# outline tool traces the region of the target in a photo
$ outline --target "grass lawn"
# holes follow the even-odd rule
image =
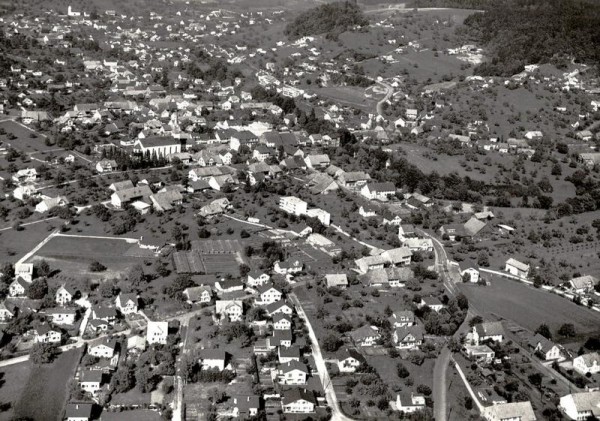
[[[4,367],[0,371],[0,403],[10,403],[14,406],[14,403],[17,402],[22,393],[31,372],[31,365],[27,362]],[[0,421],[8,421],[12,419],[15,414],[14,407],[9,410],[5,412],[0,412]]]
[[[112,397],[111,403],[115,405],[134,405],[151,404],[151,393],[142,393],[138,388],[134,387],[134,388],[125,393],[115,393]]]
[[[15,414],[20,417],[27,417],[37,420],[61,420],[63,408],[67,397],[67,386],[70,379],[72,378],[77,365],[80,359],[82,349],[76,349],[64,353],[59,356],[55,362],[50,365],[35,366],[31,369],[31,373],[25,385],[24,391],[15,405]]]
[[[12,133],[18,138],[12,140],[8,139],[6,135],[1,135],[0,140],[3,140],[17,150],[27,153],[42,151],[46,151],[52,149],[56,149],[56,146],[46,146],[44,137],[39,134],[33,127],[29,129],[22,126],[12,121],[5,121],[0,123],[0,128],[4,128],[7,134]],[[35,133],[37,133],[34,138],[30,136]]]
[[[87,238],[58,236],[49,241],[29,261],[33,262],[44,259],[54,268],[61,270],[62,274],[104,278],[111,277],[118,277],[132,266],[136,264],[141,264],[145,260],[154,258],[153,253],[141,249],[134,244],[119,238],[111,239]],[[107,271],[96,273],[89,271],[89,264],[94,261],[98,261],[107,267]]]
[[[130,410],[132,411],[114,412],[106,412],[106,411],[102,413],[102,421],[120,421],[125,419],[129,421],[159,421],[163,419],[158,412],[153,411],[149,410]]]
[[[0,261],[5,262],[16,262],[23,256],[30,251],[45,238],[56,228],[62,224],[62,220],[57,219],[46,222],[42,222],[24,227],[24,231],[18,231],[11,229],[0,232]]]
[[[493,319],[499,317],[513,321],[521,326],[533,331],[542,323],[546,323],[552,331],[556,331],[565,322],[573,323],[579,334],[588,334],[598,332],[600,324],[600,315],[592,310],[579,306],[564,298],[526,285],[518,282],[498,277],[490,277],[491,285],[484,287],[468,284],[460,284],[461,291],[468,297],[470,305],[474,306],[479,312]]]

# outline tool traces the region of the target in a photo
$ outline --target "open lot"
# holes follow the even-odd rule
[[[522,283],[498,277],[490,277],[491,285],[484,287],[476,285],[461,284],[459,287],[468,298],[471,306],[475,307],[477,311],[491,319],[500,318],[511,320],[533,332],[542,323],[546,323],[554,333],[565,322],[573,323],[579,334],[588,334],[600,331],[600,314],[581,306],[575,304],[564,298],[526,285]]]
[[[35,420],[61,420],[63,409],[67,395],[67,386],[69,381],[73,375],[81,356],[81,348],[63,353],[50,365],[34,366],[26,383],[23,393],[15,406],[15,413],[17,417],[29,418]]]
[[[25,226],[23,231],[17,231],[13,229],[4,230],[0,232],[0,261],[13,263],[17,261],[32,249],[49,235],[51,231],[58,227],[62,224],[62,220],[58,219],[51,220]]]
[[[144,259],[152,259],[155,255],[147,250],[140,249],[136,244],[121,238],[109,238],[75,237],[59,235],[53,238],[39,250],[35,254],[28,262],[34,262],[45,258],[52,268],[58,269],[65,275],[79,275],[107,277],[118,277],[134,264],[142,263]],[[106,271],[98,273],[89,272],[89,264],[94,261],[98,261],[107,267]]]
[[[2,140],[9,144],[14,148],[18,150],[29,154],[30,153],[44,151],[48,151],[52,149],[56,149],[56,147],[46,145],[44,137],[37,132],[32,128],[28,128],[13,121],[4,121],[0,123],[0,128],[3,128],[6,132],[8,134],[0,136],[0,140]],[[15,139],[8,139],[6,136],[11,133],[17,138]],[[34,137],[31,136],[33,133]]]
[[[0,421],[10,421],[15,416],[14,406],[23,392],[23,390],[30,375],[32,367],[30,363],[26,362],[5,367],[0,370],[0,404],[10,403],[12,406],[8,411],[0,412]]]

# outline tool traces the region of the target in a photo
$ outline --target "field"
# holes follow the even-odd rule
[[[4,230],[0,232],[0,262],[16,262],[23,256],[37,245],[48,236],[51,231],[60,226],[62,222],[59,218],[45,222],[25,226],[23,231],[18,231],[11,229]]]
[[[468,298],[471,306],[475,307],[480,314],[492,319],[499,318],[511,320],[521,326],[533,331],[542,323],[546,323],[554,333],[565,322],[573,323],[578,333],[583,334],[597,333],[600,329],[600,314],[581,306],[577,306],[568,300],[557,295],[542,291],[518,282],[498,277],[492,277],[490,286],[484,287],[473,285],[461,284],[460,289]]]
[[[31,137],[32,133],[37,133],[34,129],[30,129],[12,121],[5,121],[0,123],[0,128],[3,128],[7,134],[11,133],[15,135],[17,139],[9,140],[6,135],[0,136],[0,140],[2,140],[9,144],[14,148],[29,154],[36,152],[47,151],[52,149],[56,149],[56,147],[45,145],[44,137],[39,134],[34,135],[37,137]]]
[[[375,109],[376,103],[374,99],[365,96],[365,91],[363,88],[351,87],[348,86],[344,87],[339,87],[336,86],[332,87],[325,87],[317,89],[313,89],[313,92],[320,97],[332,100],[334,103],[349,106],[355,107],[367,112],[371,112]]]
[[[53,364],[33,367],[23,393],[15,406],[15,414],[19,417],[28,417],[34,420],[61,420],[67,393],[67,384],[72,377],[81,355],[81,349],[66,352],[60,355]]]
[[[108,277],[117,277],[133,265],[137,263],[141,263],[146,259],[154,257],[153,253],[147,250],[140,249],[136,244],[116,237],[111,238],[77,237],[58,235],[45,244],[29,261],[34,262],[45,258],[52,268],[58,269],[65,275],[82,275]],[[94,261],[98,261],[107,267],[106,271],[98,273],[88,272],[89,264]]]
[[[0,404],[11,403],[13,406],[10,411],[0,412],[0,421],[8,421],[14,418],[14,406],[23,392],[23,390],[30,375],[32,366],[27,362],[4,367],[0,371]]]

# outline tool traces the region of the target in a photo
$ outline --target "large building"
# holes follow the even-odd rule
[[[292,196],[285,196],[280,198],[279,207],[285,212],[299,216],[303,215],[307,213],[307,208],[308,206],[306,202],[296,197]]]
[[[570,420],[582,421],[586,421],[586,420],[600,417],[600,391],[593,391],[589,392],[575,393],[561,397],[559,407]]]
[[[134,152],[145,155],[160,157],[168,159],[170,155],[180,153],[182,152],[182,146],[180,140],[168,137],[149,137],[142,139],[137,139],[134,144]]]

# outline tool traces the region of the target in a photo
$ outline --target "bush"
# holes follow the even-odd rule
[[[89,267],[89,271],[92,272],[102,272],[106,270],[107,269],[104,265],[97,261],[94,261],[90,263]]]

